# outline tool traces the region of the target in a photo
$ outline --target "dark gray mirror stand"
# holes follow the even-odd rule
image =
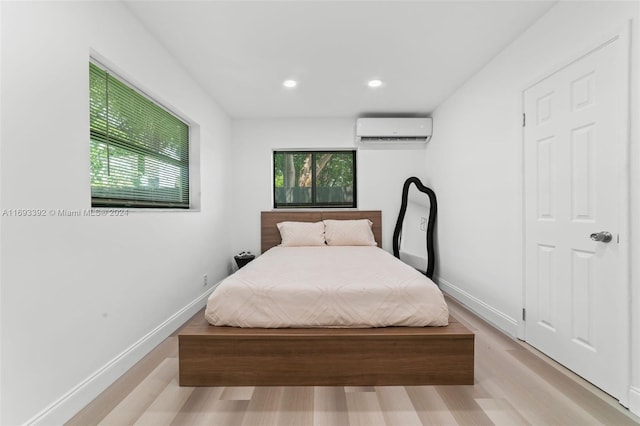
[[[427,268],[424,273],[428,278],[432,278],[435,265],[435,260],[433,234],[437,213],[437,201],[434,191],[423,185],[421,181],[416,177],[409,177],[404,184],[402,194],[402,202],[400,210],[393,234],[393,252],[394,256],[400,259],[400,243],[402,236],[402,231],[405,214],[407,209],[409,188],[411,184],[415,184],[416,188],[421,192],[425,193],[429,198],[429,214],[426,235],[427,257]]]

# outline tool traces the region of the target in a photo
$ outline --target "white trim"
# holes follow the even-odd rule
[[[464,305],[468,309],[480,317],[505,333],[512,337],[517,337],[518,321],[506,314],[500,311],[458,287],[443,279],[438,279],[438,284],[441,290]]]
[[[521,106],[522,124],[520,132],[520,142],[516,147],[516,152],[519,160],[517,175],[515,178],[520,192],[520,201],[518,205],[517,218],[520,228],[520,242],[519,246],[520,250],[520,287],[521,285],[520,303],[523,310],[526,308],[526,217],[525,182],[525,151],[524,147],[526,119],[525,110],[524,88],[518,95]],[[517,338],[526,342],[526,321],[518,321],[517,332]]]
[[[640,388],[632,386],[629,389],[629,396],[628,403],[629,401],[628,407],[629,411],[634,414],[640,416]]]
[[[24,425],[39,425],[64,424],[132,367],[140,360],[202,308],[205,304],[210,293],[217,287],[218,283],[184,307],[172,315],[166,320],[121,353],[92,374],[42,411],[27,421]]]
[[[623,379],[621,394],[618,402],[625,407],[629,406],[629,393],[623,390],[631,388],[632,355],[632,317],[631,266],[630,262],[631,240],[631,229],[630,225],[631,215],[631,195],[630,191],[631,185],[631,108],[631,51],[630,47],[631,41],[632,21],[628,20],[624,27],[619,30],[618,37],[621,44],[622,58],[624,69],[622,73],[626,86],[626,98],[624,102],[625,122],[624,130],[620,132],[623,139],[621,158],[624,162],[623,171],[619,177],[618,189],[620,199],[623,205],[619,212],[620,230],[619,239],[620,249],[620,268],[621,274],[620,279],[627,297],[627,304],[622,308],[626,323],[618,325],[627,337],[623,342],[624,364],[625,373]]]
[[[0,327],[0,375],[2,375],[2,355],[3,351],[2,349],[3,345],[2,332],[2,327]],[[0,419],[2,419],[3,406],[2,401],[2,386],[0,386]],[[0,314],[0,318],[4,318],[2,315],[2,291],[0,290]],[[2,11],[4,5],[0,4],[0,22],[2,22]],[[2,241],[2,221],[0,221],[0,241]],[[0,69],[3,69],[1,65],[3,56],[4,55],[0,54]],[[2,46],[2,31],[0,31],[0,46]],[[0,117],[2,117],[2,107],[1,109],[2,102],[0,102]],[[0,275],[0,289],[2,288],[2,279]],[[1,130],[2,126],[1,119],[0,121],[0,134],[2,134]],[[1,243],[0,246],[0,259],[3,259],[1,252]],[[2,209],[1,199],[0,201],[0,209]],[[0,90],[2,85],[0,80]],[[0,172],[0,176],[3,174]],[[0,183],[2,179],[0,177]]]
[[[2,332],[2,327],[0,327],[0,376],[2,375],[2,355],[1,355],[4,351],[2,349],[3,345]],[[2,401],[3,401],[2,394],[2,386],[0,386],[0,419],[2,419],[3,406]],[[4,318],[2,315],[2,291],[0,290],[0,314],[0,318]],[[2,221],[0,221],[0,241],[3,241],[2,236]],[[0,22],[2,22],[2,11],[4,5],[0,4]],[[4,55],[0,54],[0,69],[3,69],[1,65],[3,56]],[[0,31],[0,46],[2,46],[2,31]],[[0,117],[2,117],[2,102],[0,102]],[[0,276],[0,289],[2,288],[2,279]],[[2,126],[1,119],[0,121],[0,134],[2,134],[1,130]],[[0,259],[3,259],[1,252],[1,243],[0,246]],[[0,201],[0,209],[2,209],[1,199]],[[2,85],[0,81],[0,90]],[[0,176],[3,174],[0,172]],[[0,183],[2,179],[0,177]]]

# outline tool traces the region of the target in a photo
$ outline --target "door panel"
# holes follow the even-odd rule
[[[538,187],[537,185],[538,199],[538,218],[542,220],[554,220],[556,215],[554,214],[555,210],[555,202],[556,198],[555,189],[556,189],[555,182],[555,161],[556,157],[555,150],[555,138],[551,136],[537,141],[537,166],[538,168],[537,173]]]
[[[595,197],[593,184],[594,166],[594,147],[593,135],[595,126],[593,124],[589,124],[581,128],[573,130],[571,134],[571,153],[572,165],[571,188],[572,212],[571,216],[574,221],[586,221],[593,223],[595,215],[594,212],[594,205]]]
[[[588,252],[574,249],[572,252],[572,274],[571,299],[573,303],[572,334],[572,338],[575,343],[581,344],[590,350],[595,351],[596,344],[595,339],[596,334],[593,328],[593,318],[596,316],[593,304],[594,283],[593,270],[595,261],[593,252]]]
[[[555,247],[543,245],[538,245],[538,293],[537,295],[539,303],[539,325],[545,327],[547,332],[556,333],[555,325],[556,321],[554,317],[557,312],[557,295],[555,291],[557,287],[555,276]]]

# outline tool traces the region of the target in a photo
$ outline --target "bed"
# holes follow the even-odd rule
[[[413,316],[392,314],[374,315],[361,324],[360,316],[346,328],[341,316],[338,323],[318,321],[315,317],[291,324],[289,317],[282,319],[270,314],[272,308],[262,310],[245,295],[245,312],[256,312],[256,319],[249,323],[220,320],[233,326],[213,326],[200,314],[179,333],[179,381],[182,386],[342,386],[473,384],[473,354],[474,336],[466,327],[450,316],[442,321],[442,312],[435,314],[433,322],[418,315],[421,326],[384,326],[389,323],[415,324]],[[241,287],[244,282],[256,281],[261,267],[257,262],[277,267],[283,258],[276,253],[285,252],[285,256],[294,256],[296,263],[304,261],[306,255],[322,256],[339,248],[306,247],[293,249],[276,247],[281,241],[277,224],[286,221],[314,223],[324,220],[370,219],[376,244],[381,247],[381,211],[271,211],[261,213],[261,250],[265,255],[259,257],[233,277],[235,287]],[[355,258],[368,257],[367,249],[382,257],[375,262],[385,261],[386,253],[373,246],[354,252],[350,246],[337,251],[341,257],[353,259],[355,270],[362,270]],[[310,299],[299,302],[302,307],[322,296],[311,292],[316,287],[298,288],[298,292]],[[228,310],[244,310],[221,290],[219,300],[230,301]],[[224,303],[220,301],[214,312],[224,312]],[[416,311],[429,310],[429,306],[416,304]],[[286,293],[273,297],[277,300],[286,299]],[[215,322],[207,309],[208,320]],[[248,295],[257,290],[250,288]],[[409,299],[418,300],[412,294]],[[421,325],[440,325],[428,327]]]

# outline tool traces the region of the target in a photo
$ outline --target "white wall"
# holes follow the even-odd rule
[[[164,337],[182,320],[202,304],[204,272],[212,284],[228,274],[231,252],[229,220],[230,120],[157,42],[142,27],[120,2],[2,2],[2,117],[2,181],[1,200],[3,209],[85,209],[90,207],[89,165],[88,64],[91,49],[117,67],[125,76],[196,123],[199,135],[193,142],[200,152],[201,210],[197,212],[156,212],[130,213],[128,217],[54,217],[34,218],[2,217],[2,411],[1,424],[20,424],[31,421],[58,425],[82,407]]]
[[[233,248],[235,252],[249,250],[257,254],[260,249],[260,211],[272,209],[272,150],[283,148],[354,148],[355,119],[278,119],[262,120],[256,119],[234,120],[232,130],[234,168],[233,173]],[[405,180],[412,176],[421,177],[424,173],[424,145],[409,147],[399,147],[395,149],[359,149],[357,155],[358,209],[363,210],[373,209],[382,210],[383,232],[383,248],[392,252],[392,234],[400,207],[402,187]]]
[[[516,333],[523,304],[522,220],[521,93],[528,85],[614,35],[633,19],[632,53],[632,143],[631,152],[632,174],[632,286],[633,290],[632,355],[633,365],[631,399],[631,409],[640,413],[640,301],[640,197],[638,121],[638,2],[560,2],[462,87],[433,113],[435,129],[433,138],[427,147],[426,163],[431,185],[439,196],[438,244],[440,259],[439,280],[445,290],[455,295],[488,319],[512,334]]]

